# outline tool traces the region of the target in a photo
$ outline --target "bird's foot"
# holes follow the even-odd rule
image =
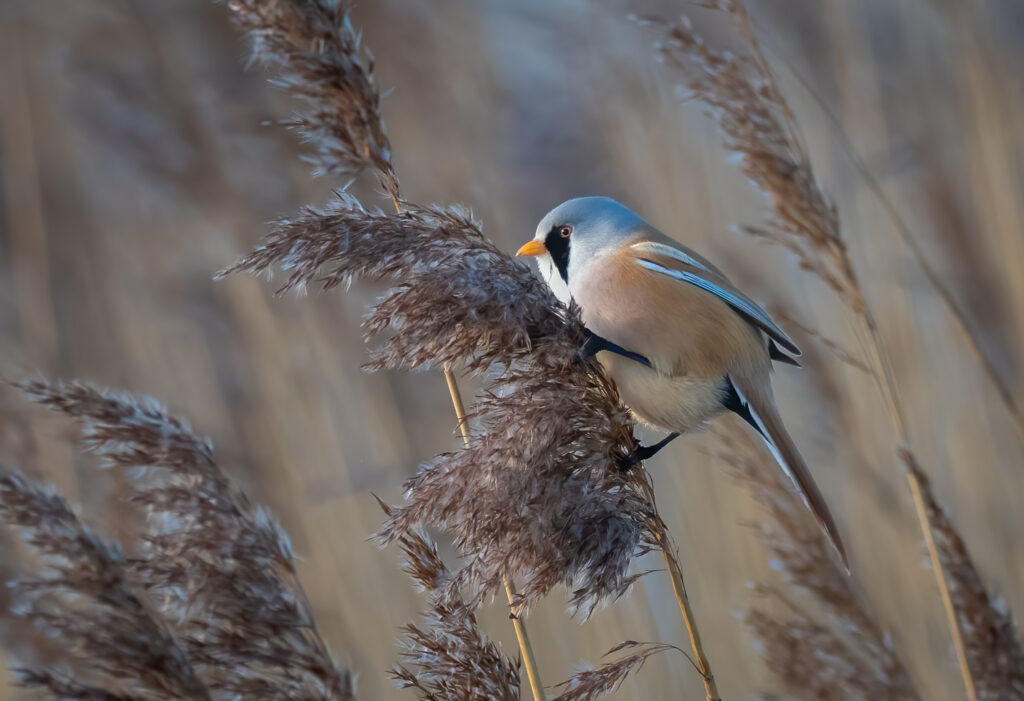
[[[629,470],[638,464],[652,457],[673,440],[680,435],[678,432],[672,432],[659,442],[646,447],[636,440],[632,450],[627,455],[619,457],[618,462],[620,470],[624,472]]]

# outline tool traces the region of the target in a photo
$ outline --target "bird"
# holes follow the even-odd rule
[[[836,522],[776,407],[771,383],[772,361],[798,365],[799,348],[759,305],[737,289],[720,269],[689,248],[656,229],[623,204],[606,197],[578,197],[558,205],[540,220],[534,238],[517,250],[517,255],[536,257],[541,275],[562,302],[576,301],[589,337],[586,355],[593,355],[616,385],[626,406],[642,424],[670,432],[666,438],[651,446],[636,446],[633,462],[649,458],[679,435],[704,427],[709,421],[729,411],[736,413],[757,432],[826,535],[848,572],[848,558]]]

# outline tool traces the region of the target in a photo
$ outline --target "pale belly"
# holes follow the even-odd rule
[[[683,433],[703,427],[705,423],[726,410],[721,403],[725,395],[724,377],[702,378],[684,375],[670,377],[659,375],[655,370],[632,360],[606,352],[601,352],[596,356],[615,383],[625,404],[641,422],[653,427]]]

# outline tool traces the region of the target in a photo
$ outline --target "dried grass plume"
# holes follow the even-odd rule
[[[296,573],[293,553],[287,536],[266,511],[251,504],[214,462],[211,442],[195,434],[185,420],[172,416],[156,400],[96,389],[85,384],[35,380],[22,385],[27,395],[38,403],[81,421],[84,445],[107,467],[130,471],[129,501],[144,512],[146,527],[139,545],[139,555],[129,563],[129,576],[167,622],[205,684],[219,696],[238,698],[296,698],[348,700],[354,698],[353,677],[333,659],[317,630]]]

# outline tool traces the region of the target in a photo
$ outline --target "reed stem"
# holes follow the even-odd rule
[[[907,477],[920,527],[924,536],[931,566],[935,576],[968,701],[977,701],[977,694],[972,671],[969,664],[958,618],[935,541],[932,523],[922,490],[922,483],[915,465],[904,456],[907,472]],[[899,400],[894,370],[884,348],[878,327],[870,308],[865,304],[860,315],[869,336],[869,342],[878,370],[874,373],[879,389],[885,400],[893,425],[902,444],[900,452],[909,455],[908,448],[910,444],[908,426]],[[851,278],[859,289],[859,282],[851,270]]]
[[[721,701],[716,681],[703,647],[696,621],[695,615],[690,605],[680,564],[676,556],[667,530],[658,512],[652,486],[649,479],[643,479],[642,486],[645,496],[654,509],[655,515],[655,523],[652,530],[661,549],[671,581],[674,594],[686,627],[694,657],[695,665],[704,682],[706,701]]]
[[[696,622],[687,594],[680,565],[669,544],[663,540],[663,534],[659,534],[658,539],[661,546],[664,559],[669,572],[674,594],[683,617],[695,657],[696,666],[703,679],[707,701],[722,701],[716,682],[703,648]]]
[[[546,696],[540,678],[537,663],[525,624],[521,617],[513,614],[512,619],[523,663],[532,692],[534,701],[546,701]],[[460,432],[465,446],[469,447],[469,435],[464,404],[455,376],[450,369],[446,367],[444,373],[450,394],[454,410],[458,420]],[[517,595],[513,583],[505,579],[504,585],[510,606],[514,605]]]

